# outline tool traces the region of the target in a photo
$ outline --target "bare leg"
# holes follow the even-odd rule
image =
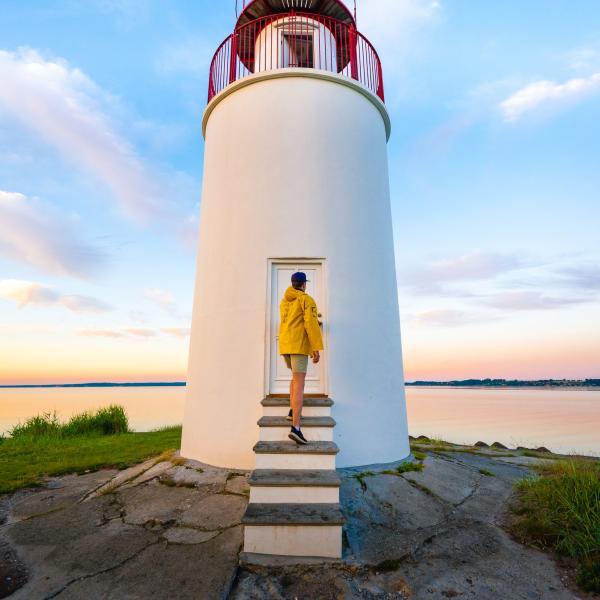
[[[305,380],[306,374],[302,373],[294,373],[293,376],[291,386],[291,393],[290,400],[293,413],[293,426],[297,429],[299,429],[301,425],[301,419],[304,395]]]

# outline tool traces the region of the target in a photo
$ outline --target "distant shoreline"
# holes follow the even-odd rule
[[[520,380],[457,380],[445,382],[437,381],[418,381],[406,382],[406,387],[473,389],[541,389],[600,390],[600,379],[587,379],[585,380],[538,380],[534,381]],[[0,389],[33,389],[56,388],[120,388],[169,387],[186,387],[186,381],[176,382],[98,382],[76,383],[42,384],[20,384],[0,385]]]
[[[25,389],[52,388],[99,388],[122,387],[185,387],[187,382],[159,382],[125,383],[103,382],[97,382],[99,383],[43,384],[26,384],[0,385],[0,389]]]

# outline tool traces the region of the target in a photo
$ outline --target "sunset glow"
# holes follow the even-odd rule
[[[600,7],[589,2],[586,11],[557,11],[558,2],[463,3],[427,0],[363,0],[358,3],[360,27],[381,53],[392,133],[388,148],[405,376],[408,381],[478,378],[600,378],[600,169],[600,45],[597,32]],[[231,27],[233,3],[169,3],[139,2],[135,11],[127,3],[55,1],[51,7],[9,0],[3,4],[0,34],[0,385],[103,381],[184,381],[186,377],[202,173],[203,139],[200,124],[206,102],[208,66],[214,50]],[[334,328],[336,315],[326,316]]]

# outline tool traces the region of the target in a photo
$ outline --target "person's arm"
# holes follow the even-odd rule
[[[313,299],[307,296],[304,308],[304,323],[313,355],[315,354],[318,356],[319,351],[323,349],[323,343],[321,331],[319,324],[317,307]]]

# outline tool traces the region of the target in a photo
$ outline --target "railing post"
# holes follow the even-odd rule
[[[377,67],[378,79],[377,94],[382,101],[385,102],[384,86],[383,81],[383,74],[382,65],[378,56],[377,59]]]
[[[349,38],[350,60],[351,77],[356,80],[360,79],[359,78],[358,70],[357,47],[357,33],[355,28],[352,24],[349,29]]]
[[[237,53],[237,32],[232,34],[231,41],[230,60],[229,73],[229,84],[233,83],[236,79]]]

